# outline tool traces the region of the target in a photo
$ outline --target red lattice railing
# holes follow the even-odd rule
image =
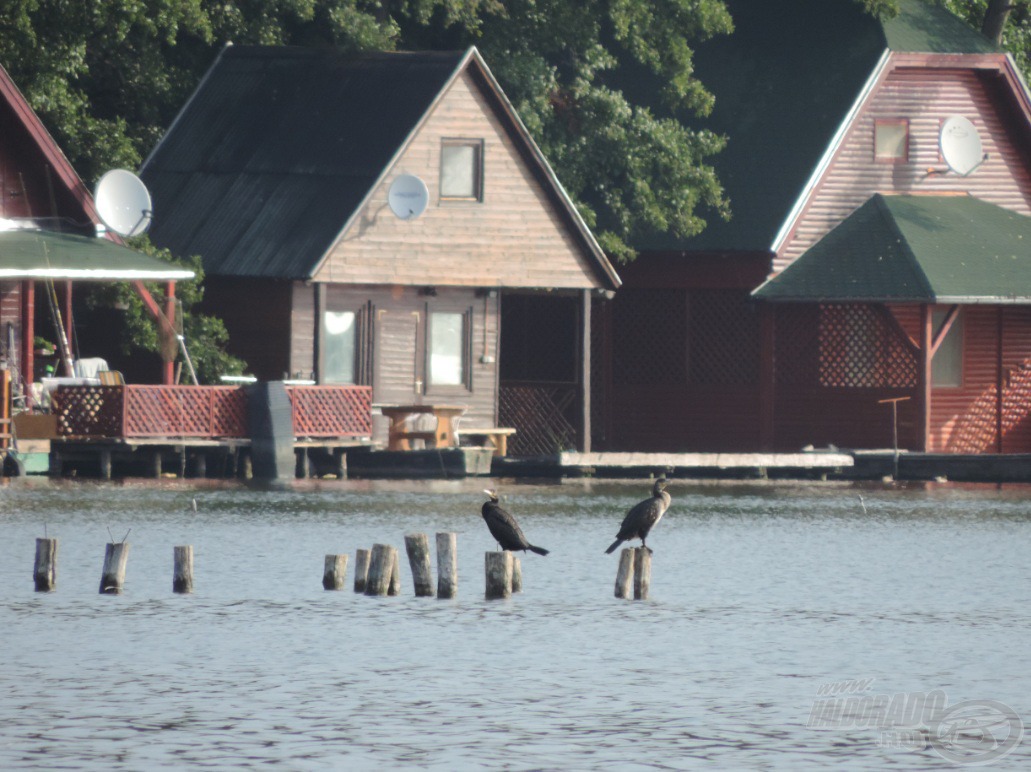
[[[286,389],[292,405],[294,434],[298,437],[362,437],[371,435],[371,415],[372,393],[371,387],[353,386],[291,386]]]
[[[247,392],[245,388],[228,386],[161,386],[127,385],[123,386],[61,386],[54,392],[53,405],[60,435],[68,437],[142,438],[247,438]],[[295,437],[362,437],[371,435],[371,388],[362,386],[294,386],[286,388],[291,401]]]

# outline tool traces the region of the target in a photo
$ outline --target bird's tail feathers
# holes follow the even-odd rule
[[[616,550],[619,546],[619,545],[623,543],[623,539],[616,539],[605,551],[606,554],[610,554]]]
[[[535,553],[543,556],[549,554],[549,550],[536,546],[532,545],[528,545],[529,550]]]

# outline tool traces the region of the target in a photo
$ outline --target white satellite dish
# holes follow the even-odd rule
[[[105,173],[96,186],[95,198],[98,214],[105,225],[122,236],[129,237],[140,235],[148,230],[152,217],[152,204],[150,195],[144,183],[132,172],[122,169],[116,169]]]
[[[406,174],[398,176],[391,184],[388,193],[388,204],[392,212],[401,219],[406,220],[418,218],[425,210],[428,203],[428,190],[425,184],[420,178],[413,175]]]
[[[969,175],[987,159],[977,130],[969,120],[962,116],[952,116],[945,120],[940,131],[940,149],[942,156],[950,170],[962,176]]]

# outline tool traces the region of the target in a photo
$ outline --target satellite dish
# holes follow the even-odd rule
[[[398,177],[391,183],[388,193],[388,204],[392,212],[401,219],[406,220],[418,218],[425,210],[428,202],[428,191],[426,185],[420,178],[413,175],[405,174]]]
[[[969,120],[962,116],[951,116],[943,122],[940,134],[940,149],[942,156],[950,170],[962,176],[969,175],[987,159],[977,130]]]
[[[144,183],[132,172],[122,169],[116,169],[105,173],[98,183],[95,192],[95,201],[100,218],[106,226],[120,235],[127,237],[141,235],[148,230],[152,217],[152,204],[150,195]]]

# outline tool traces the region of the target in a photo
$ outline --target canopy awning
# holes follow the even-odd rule
[[[193,278],[193,271],[121,246],[105,238],[93,238],[70,234],[38,230],[21,229],[0,232],[0,279],[56,279],[98,281],[142,280],[153,281],[173,281]]]
[[[778,275],[771,278],[752,293],[758,299],[776,302],[834,303],[866,302],[962,304],[1031,304],[1031,218],[969,196],[883,196],[877,193]]]

